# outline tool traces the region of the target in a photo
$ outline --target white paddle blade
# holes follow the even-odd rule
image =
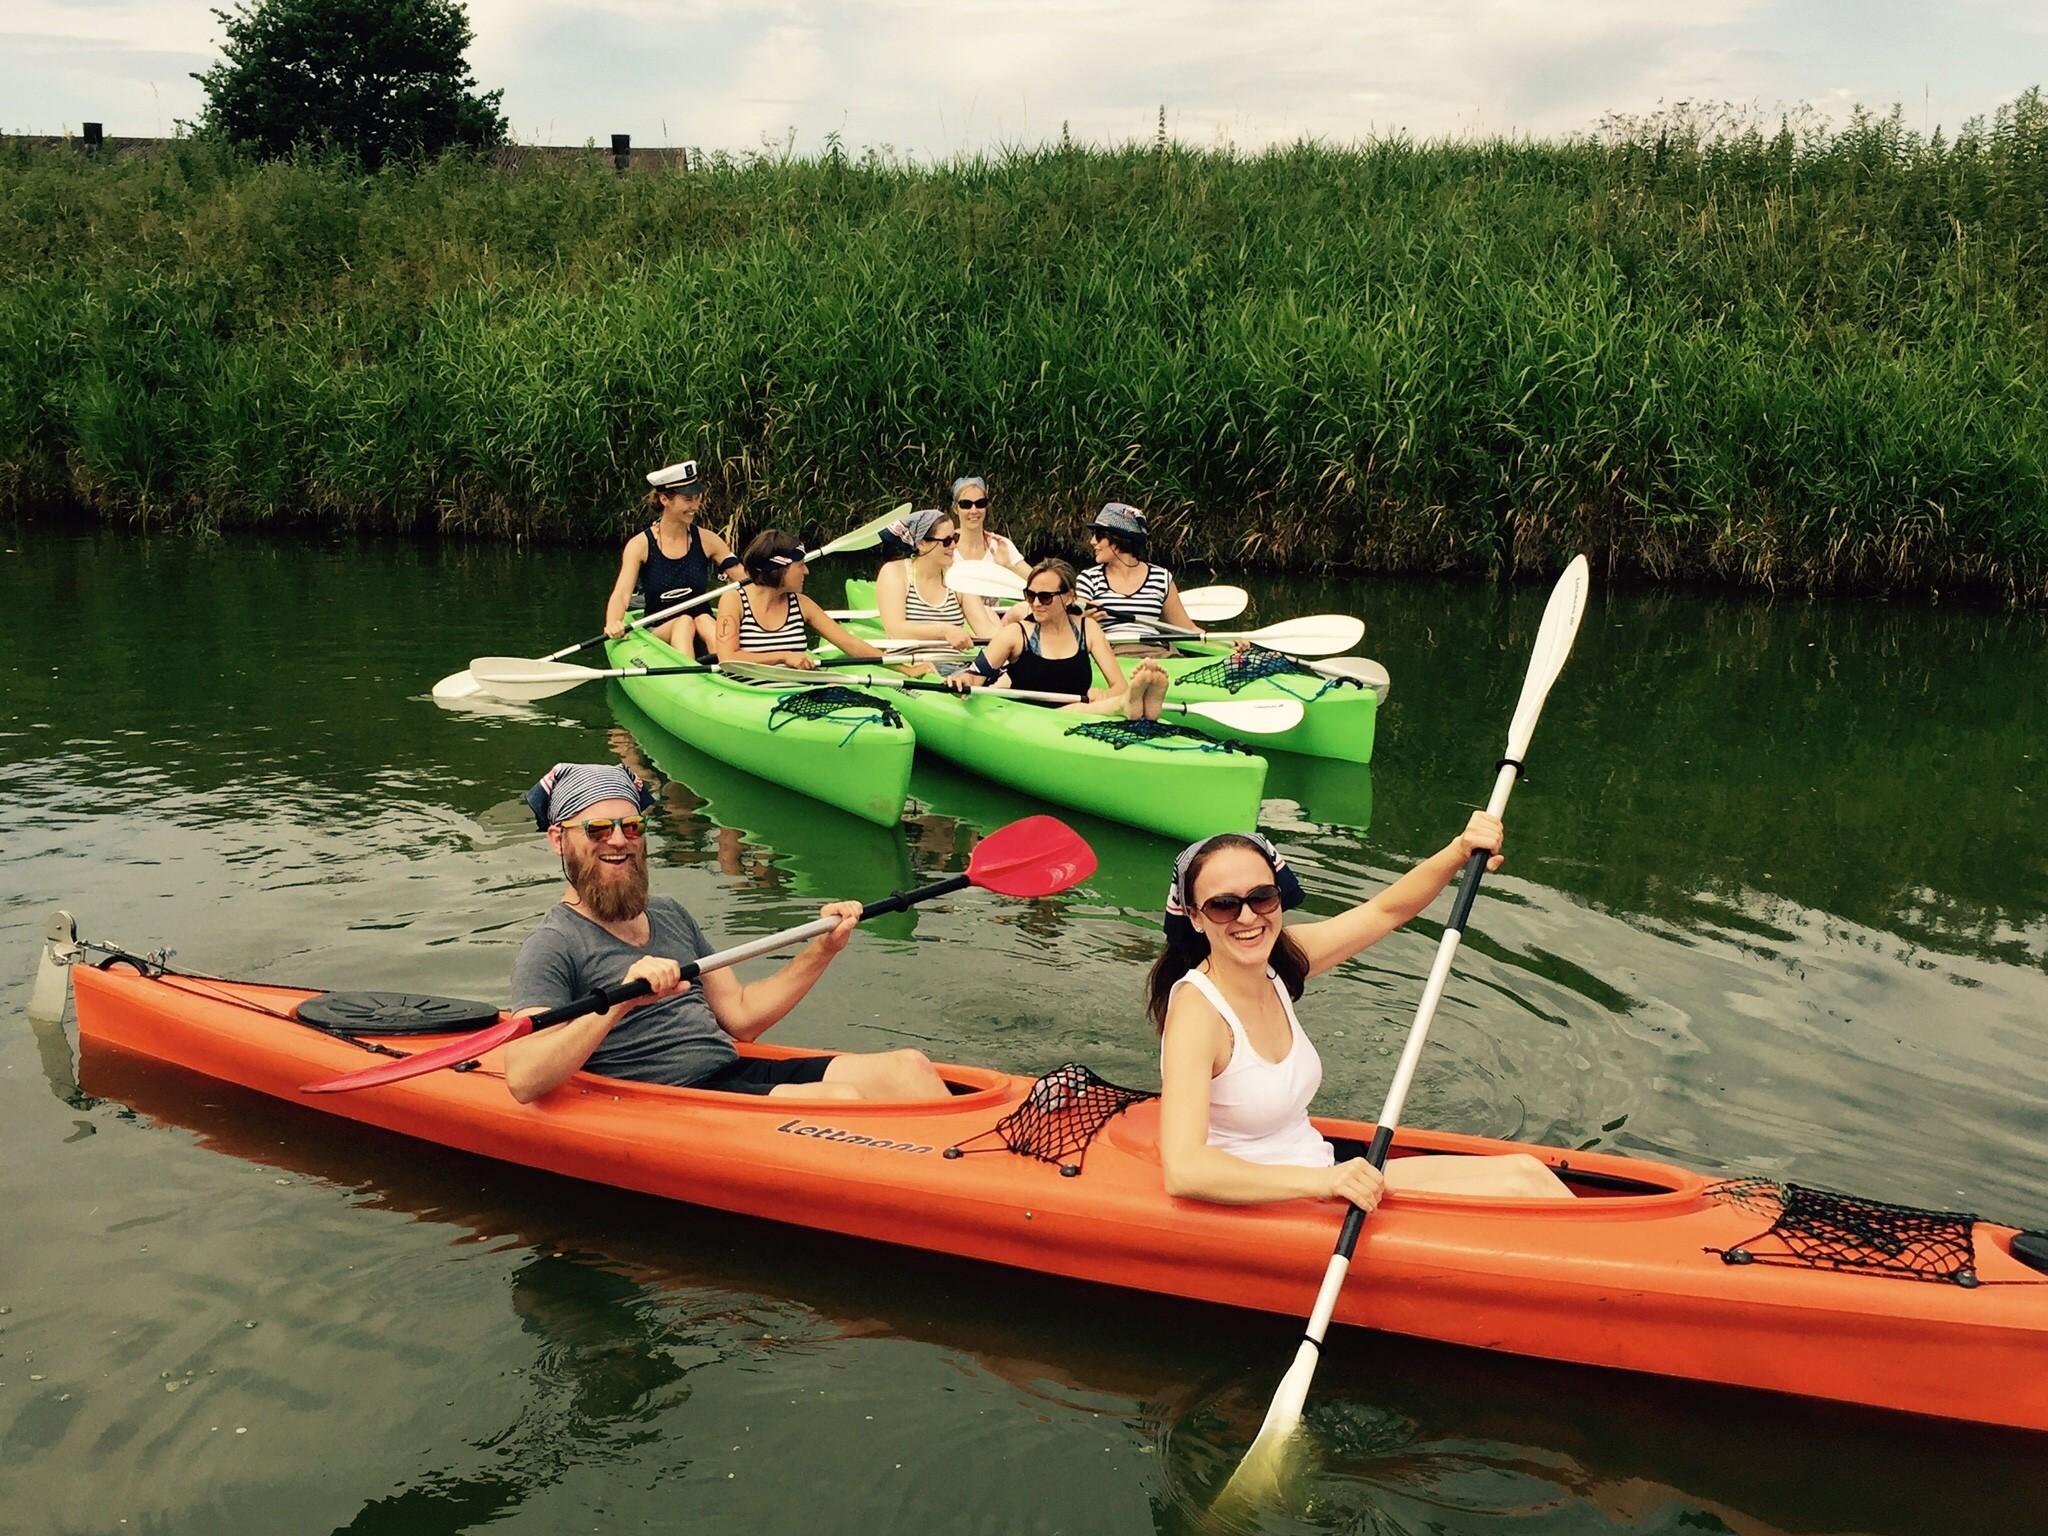
[[[1217,1508],[1229,1503],[1244,1505],[1270,1503],[1279,1493],[1296,1450],[1302,1415],[1319,1357],[1318,1347],[1304,1341],[1278,1388],[1255,1440],[1218,1498]]]
[[[911,503],[905,502],[851,531],[838,537],[816,550],[807,552],[807,558],[813,560],[831,555],[875,547],[879,543],[882,532],[892,523],[909,515],[913,508]]]
[[[1590,569],[1585,555],[1579,555],[1570,563],[1552,591],[1539,630],[1522,693],[1509,729],[1507,756],[1518,761],[1523,759],[1548,693],[1570,653],[1582,619],[1590,584]]]
[[[1384,666],[1370,658],[1340,656],[1311,663],[1312,670],[1323,676],[1354,681],[1376,693],[1383,702],[1390,690],[1390,676]]]
[[[1024,596],[1025,581],[1007,568],[972,563],[966,565],[956,561],[946,569],[945,584],[952,590],[986,598],[1017,600]]]
[[[615,671],[602,671],[569,663],[507,657],[481,657],[473,659],[469,670],[481,691],[497,698],[530,701],[547,698],[567,691],[589,681],[619,674]]]
[[[75,922],[67,911],[55,911],[46,927],[45,943],[40,954],[29,1006],[31,1020],[47,1023],[61,1022],[70,994],[70,965],[79,952]]]
[[[822,686],[851,681],[845,674],[822,670],[810,670],[770,664],[734,660],[720,663],[719,671],[726,676],[749,682],[801,687]],[[887,686],[875,679],[876,686]]]
[[[1168,700],[1165,708],[1200,716],[1232,730],[1250,734],[1280,734],[1298,727],[1304,717],[1304,705],[1297,699],[1272,698],[1266,699],[1179,703]]]
[[[826,610],[827,616],[839,622],[875,620],[881,617],[878,609],[857,609],[841,608]]]
[[[482,689],[468,669],[445,676],[434,685],[431,696],[438,701],[457,701],[475,697]]]
[[[1246,640],[1286,654],[1314,657],[1337,654],[1351,649],[1363,639],[1365,628],[1363,621],[1353,616],[1326,614],[1292,619],[1251,631],[1208,634],[1210,640]]]
[[[1225,622],[1242,614],[1249,605],[1249,594],[1240,587],[1228,585],[1211,585],[1184,591],[1181,595],[1183,605],[1191,619],[1200,624]]]

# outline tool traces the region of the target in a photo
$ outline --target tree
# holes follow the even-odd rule
[[[223,58],[203,74],[195,74],[209,96],[201,125],[269,156],[287,155],[297,145],[329,145],[352,153],[371,169],[394,157],[435,154],[454,146],[484,147],[504,142],[508,125],[498,109],[503,91],[479,94],[464,57],[474,35],[461,0],[241,0],[234,12],[213,11],[227,32]]]

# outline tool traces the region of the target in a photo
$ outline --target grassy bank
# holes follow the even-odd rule
[[[831,524],[979,468],[996,482],[1003,523],[1030,543],[1069,543],[1091,505],[1114,495],[1151,508],[1176,558],[1314,568],[1474,569],[1552,566],[1564,548],[1589,547],[1623,570],[1814,588],[1987,589],[2048,599],[2048,106],[2032,91],[1976,131],[1927,142],[1887,117],[1832,130],[1706,133],[1669,121],[1567,145],[1305,147],[1262,155],[1056,148],[928,169],[844,157],[703,161],[685,173],[623,177],[571,166],[504,174],[457,161],[366,178],[327,164],[247,165],[200,143],[114,164],[19,149],[0,157],[0,512],[58,505],[197,526],[289,522],[611,538],[631,512],[640,469],[692,453],[721,466],[724,511],[741,523]]]

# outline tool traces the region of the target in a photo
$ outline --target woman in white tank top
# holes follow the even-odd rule
[[[1306,1197],[1342,1197],[1370,1212],[1385,1188],[1533,1198],[1569,1198],[1569,1192],[1541,1161],[1531,1156],[1401,1158],[1383,1177],[1363,1156],[1340,1161],[1307,1116],[1321,1079],[1321,1061],[1292,1007],[1307,981],[1361,952],[1428,907],[1478,849],[1499,849],[1504,832],[1498,818],[1475,812],[1460,836],[1378,895],[1332,918],[1282,929],[1282,912],[1302,900],[1300,883],[1269,842],[1255,835],[1225,834],[1191,846],[1177,859],[1165,922],[1168,946],[1151,972],[1149,1012],[1161,1031],[1160,1155],[1168,1194],[1178,1197],[1247,1204]]]
[[[979,476],[965,476],[953,480],[948,501],[961,536],[955,559],[956,565],[976,565],[1007,570],[1021,578],[1027,577],[1030,568],[1016,544],[1005,536],[988,528],[990,494],[986,480]]]

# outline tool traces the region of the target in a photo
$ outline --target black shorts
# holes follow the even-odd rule
[[[1370,1145],[1364,1141],[1350,1138],[1324,1137],[1333,1150],[1335,1162],[1342,1163],[1350,1160],[1367,1158]]]
[[[742,1057],[691,1085],[699,1089],[759,1095],[767,1095],[773,1088],[787,1084],[812,1084],[821,1081],[834,1058],[830,1056],[803,1056],[776,1059]]]

